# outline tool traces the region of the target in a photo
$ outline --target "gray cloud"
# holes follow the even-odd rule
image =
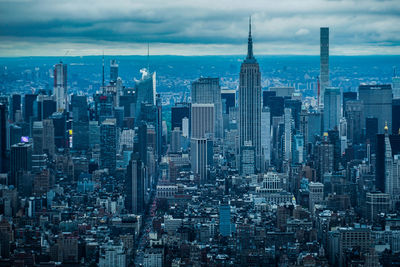
[[[179,0],[163,1],[87,0],[57,1],[51,0],[30,1],[0,0],[0,56],[55,53],[60,55],[67,49],[75,50],[77,54],[98,53],[103,49],[107,51],[136,54],[144,43],[150,42],[156,53],[163,54],[221,54],[244,53],[243,47],[246,41],[248,15],[252,14],[255,50],[259,49],[259,54],[318,54],[319,27],[328,25],[331,29],[331,47],[333,53],[342,54],[365,54],[400,54],[400,8],[397,1],[361,0],[340,1],[312,0],[251,1],[245,4],[240,1],[216,0],[190,1]],[[40,47],[48,48],[41,53]]]

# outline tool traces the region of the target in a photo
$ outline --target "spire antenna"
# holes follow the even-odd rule
[[[252,61],[256,59],[254,58],[253,53],[253,44],[251,32],[251,16],[249,16],[249,28],[248,45],[248,51],[247,55],[246,60],[252,60]]]
[[[147,69],[150,74],[149,63],[149,41],[147,44]]]
[[[102,65],[102,85],[104,91],[105,82],[104,75],[104,50],[103,50]]]

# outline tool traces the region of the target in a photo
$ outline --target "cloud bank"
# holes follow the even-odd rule
[[[101,54],[103,50],[107,54],[145,54],[149,42],[152,54],[198,55],[223,54],[244,54],[246,50],[248,24],[248,15],[252,16],[253,24],[252,28],[256,54],[319,54],[319,27],[330,26],[330,41],[331,53],[341,55],[400,54],[400,6],[396,0],[301,0],[259,1],[213,0],[192,1],[178,0],[161,1],[89,0],[84,1],[78,0],[59,1],[49,0],[0,0],[0,56],[64,55],[68,51],[68,55],[84,55]]]

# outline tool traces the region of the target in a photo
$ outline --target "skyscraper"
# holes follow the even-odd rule
[[[340,99],[341,97],[340,93],[340,89],[335,87],[328,87],[325,89],[324,100],[324,111],[323,115],[324,121],[324,131],[327,131],[339,126],[339,122],[341,117],[341,103]]]
[[[117,140],[117,131],[115,119],[107,119],[101,124],[100,129],[100,139],[101,147],[100,154],[101,168],[108,168],[111,173],[115,171],[116,167]]]
[[[359,85],[359,100],[363,101],[364,109],[364,117],[362,123],[363,129],[365,125],[365,118],[370,117],[374,117],[378,119],[378,133],[383,133],[385,125],[387,124],[390,132],[392,128],[392,89],[390,84],[384,85]]]
[[[190,104],[188,103],[176,103],[175,106],[171,107],[171,128],[174,129],[177,127],[179,127],[182,131],[182,121],[185,117],[189,119],[190,117]]]
[[[265,166],[268,166],[270,162],[271,158],[271,125],[270,121],[271,117],[270,116],[270,111],[268,107],[263,107],[261,117],[261,142],[263,150]]]
[[[320,30],[320,96],[319,103],[324,106],[324,100],[325,88],[329,86],[329,28],[327,27],[321,27]]]
[[[191,165],[193,173],[197,174],[199,177],[199,183],[202,184],[206,183],[207,179],[207,167],[208,157],[212,155],[208,155],[207,150],[207,139],[205,138],[193,138],[192,137],[190,146],[191,148]]]
[[[242,152],[246,145],[246,151],[250,143],[255,149],[255,167],[259,172],[261,168],[262,151],[261,146],[261,75],[258,64],[253,54],[253,45],[251,31],[251,19],[249,23],[248,49],[247,56],[241,66],[239,81],[239,114],[240,112],[239,120],[240,124],[239,131],[239,143],[241,160],[244,158]]]
[[[7,142],[7,109],[5,104],[0,103],[0,173],[6,172],[7,170]]]
[[[141,214],[144,210],[144,197],[145,189],[144,180],[145,168],[143,163],[140,158],[139,154],[133,153],[127,169],[127,175],[126,180],[127,184],[126,189],[127,189],[126,208],[131,212],[135,214]]]
[[[215,127],[214,121],[215,117],[214,113],[215,109],[214,104],[192,104],[191,111],[191,134],[192,138],[206,138],[211,137],[215,134],[214,125]]]
[[[27,171],[31,170],[32,166],[32,147],[30,144],[26,143],[20,143],[13,145],[11,148],[10,166],[11,174],[11,178],[9,182],[9,184],[14,185],[16,186],[18,181],[16,181],[17,173],[17,172],[22,171]]]
[[[118,68],[119,66],[116,60],[114,59],[110,61],[110,83],[112,84],[116,83],[116,82],[118,78]]]
[[[53,93],[56,99],[57,105],[57,110],[60,111],[66,110],[68,105],[67,100],[67,65],[60,62],[54,66],[54,89]]]
[[[221,89],[219,83],[219,78],[200,78],[193,82],[192,85],[191,98],[192,96],[192,104],[214,104],[214,136],[217,138],[222,138],[223,134],[222,108],[221,95]]]
[[[15,114],[18,110],[21,111],[21,95],[19,94],[14,94],[12,95],[11,106],[11,112],[10,117],[13,122],[17,121],[16,120]]]

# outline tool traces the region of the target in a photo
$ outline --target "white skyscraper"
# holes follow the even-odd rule
[[[191,111],[191,138],[209,138],[213,136],[215,131],[215,125],[214,121],[215,117],[214,110],[214,104],[192,104]]]
[[[291,160],[292,153],[292,135],[293,125],[292,110],[289,108],[285,108],[284,111],[284,160],[289,161]]]
[[[221,89],[219,83],[219,78],[200,78],[192,83],[192,87],[191,94],[192,104],[214,104],[214,116],[215,114],[214,122],[215,126],[214,127],[214,138],[223,138],[223,127],[222,112]]]
[[[57,110],[62,111],[68,108],[68,103],[67,99],[68,95],[67,90],[67,65],[60,62],[61,63],[55,65],[54,68],[54,88],[53,93],[56,99]]]

